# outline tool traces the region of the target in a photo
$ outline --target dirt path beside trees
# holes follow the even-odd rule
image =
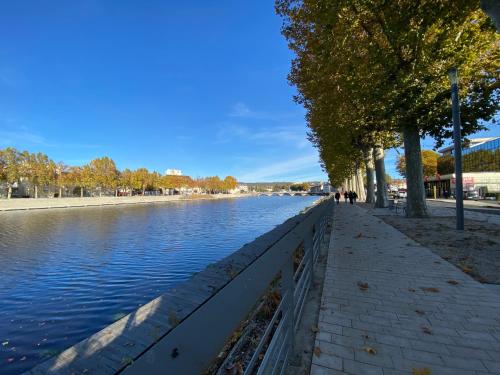
[[[428,218],[409,218],[393,215],[380,215],[379,217],[409,237],[431,250],[475,279],[482,283],[500,284],[500,226],[495,221],[491,222],[484,220],[475,220],[468,218],[466,213],[465,228],[463,232],[455,230],[455,216],[435,216]]]

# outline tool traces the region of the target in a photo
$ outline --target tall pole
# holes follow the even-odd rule
[[[451,82],[452,115],[453,121],[454,148],[455,160],[455,170],[456,200],[456,226],[457,230],[464,230],[464,220],[463,197],[462,163],[461,136],[460,113],[458,93],[458,82],[457,69],[452,67],[449,71],[449,78]]]

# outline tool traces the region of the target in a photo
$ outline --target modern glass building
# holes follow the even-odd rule
[[[493,137],[489,138],[480,138],[472,139],[466,144],[464,144],[462,151],[462,166],[464,193],[466,197],[478,195],[482,198],[490,193],[500,193],[500,137]],[[426,190],[429,197],[433,196],[435,191],[437,197],[449,197],[454,195],[455,191],[455,184],[456,180],[453,171],[453,145],[439,150],[443,158],[451,158],[451,162],[448,167],[448,171],[436,176],[426,178],[425,183]]]

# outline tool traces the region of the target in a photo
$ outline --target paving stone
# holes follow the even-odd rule
[[[344,360],[344,372],[348,374],[357,375],[383,375],[383,371],[382,367],[370,365],[368,364],[350,360]]]
[[[343,362],[342,358],[331,355],[326,353],[322,353],[318,356],[314,354],[313,353],[313,357],[312,364],[325,367],[332,369],[338,370],[342,370],[343,366]]]
[[[432,374],[452,375],[490,373],[500,373],[500,300],[493,290],[477,282],[443,259],[357,206],[335,206],[333,231],[331,236],[322,298],[323,309],[320,313],[319,331],[315,335],[322,348],[322,356],[313,359],[312,373],[332,373],[394,375],[410,374],[414,368],[428,368]],[[439,288],[437,293],[423,290],[422,286]],[[460,282],[459,286],[450,286],[447,282],[450,278]],[[376,354],[371,354],[362,349],[367,346],[376,350]],[[367,283],[367,288],[359,288],[360,282]]]
[[[311,367],[310,375],[342,375],[345,373],[344,372],[337,370],[332,369],[321,366],[320,366],[313,364]]]
[[[496,373],[500,374],[500,357],[497,357],[496,360],[499,360],[497,361],[482,360],[483,363],[490,372]]]

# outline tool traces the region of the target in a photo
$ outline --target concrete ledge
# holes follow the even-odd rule
[[[198,196],[194,197],[181,195],[161,196],[143,196],[121,197],[96,197],[74,198],[40,198],[36,199],[30,198],[14,198],[9,200],[5,199],[0,199],[0,211],[10,211],[31,210],[44,209],[69,208],[124,205],[137,204],[147,204],[162,203],[174,201],[189,200],[220,199],[227,199],[253,196],[250,194],[216,194],[214,195]]]

